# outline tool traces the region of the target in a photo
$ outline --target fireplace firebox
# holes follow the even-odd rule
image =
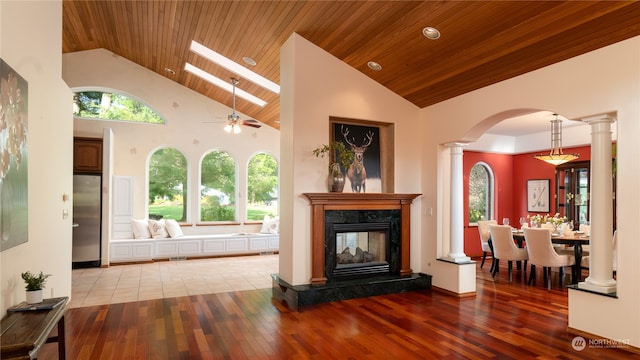
[[[328,281],[345,279],[349,279],[390,274],[390,259],[398,256],[392,256],[391,243],[391,225],[388,221],[380,223],[327,223],[331,228],[326,239],[327,250],[325,256],[327,277]],[[399,269],[394,269],[395,274]],[[328,218],[333,217],[329,214]]]

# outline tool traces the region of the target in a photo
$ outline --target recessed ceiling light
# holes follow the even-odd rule
[[[174,73],[175,75],[175,71],[173,69],[166,67],[164,68],[165,72],[166,72],[173,75]]]
[[[251,66],[255,66],[257,64],[255,60],[253,58],[246,56],[242,58],[245,63]]]
[[[440,32],[436,28],[430,27],[425,27],[422,32],[425,37],[432,40],[436,40],[436,39],[440,38]]]
[[[275,93],[280,94],[280,86],[256,73],[203,45],[195,41],[191,42],[190,50],[221,66],[245,79],[246,79]]]
[[[369,68],[375,71],[379,71],[383,68],[382,67],[379,63],[373,61],[369,61],[367,64]]]
[[[208,82],[221,88],[231,93],[233,92],[233,88],[232,84],[227,81],[222,80],[199,68],[189,63],[185,63],[185,71],[189,72],[203,79]],[[236,95],[261,107],[265,106],[267,102],[243,90],[236,88],[235,93]]]

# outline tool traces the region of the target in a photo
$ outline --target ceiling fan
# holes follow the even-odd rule
[[[237,134],[241,132],[240,125],[248,126],[256,128],[260,128],[261,124],[255,119],[241,120],[239,115],[236,114],[235,107],[235,100],[236,102],[235,92],[236,86],[239,81],[237,78],[231,78],[231,82],[233,87],[233,101],[232,114],[228,115],[227,119],[227,123],[224,128],[226,132],[231,133]]]

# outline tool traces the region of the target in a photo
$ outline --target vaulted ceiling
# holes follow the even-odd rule
[[[194,40],[247,67],[274,82],[280,82],[280,47],[295,32],[409,101],[422,108],[468,92],[626,39],[640,34],[640,2],[632,1],[183,1],[177,0],[117,1],[63,0],[63,53],[104,48],[221,103],[231,105],[231,94],[183,70],[188,62],[222,79],[238,76],[189,51],[190,42]],[[263,108],[238,98],[236,105],[239,111],[279,129],[279,96],[248,81],[241,81],[237,87],[267,100]],[[424,27],[435,27],[442,36],[434,41],[423,36]],[[382,65],[381,71],[371,70],[367,65],[370,60]],[[245,65],[242,57],[250,57],[258,63],[254,66]]]

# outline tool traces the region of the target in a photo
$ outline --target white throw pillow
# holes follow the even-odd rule
[[[135,239],[147,239],[151,238],[151,234],[149,228],[147,219],[132,219],[132,224],[133,234]]]
[[[169,235],[165,227],[165,220],[163,219],[161,220],[149,220],[149,226],[148,226],[151,233],[151,236],[155,239],[163,238],[167,238]]]
[[[183,231],[182,231],[180,226],[176,220],[172,219],[165,219],[165,227],[168,233],[171,238],[177,238],[183,236]]]
[[[279,231],[279,217],[272,218],[268,215],[265,215],[260,232],[260,233],[269,234],[277,234]]]

